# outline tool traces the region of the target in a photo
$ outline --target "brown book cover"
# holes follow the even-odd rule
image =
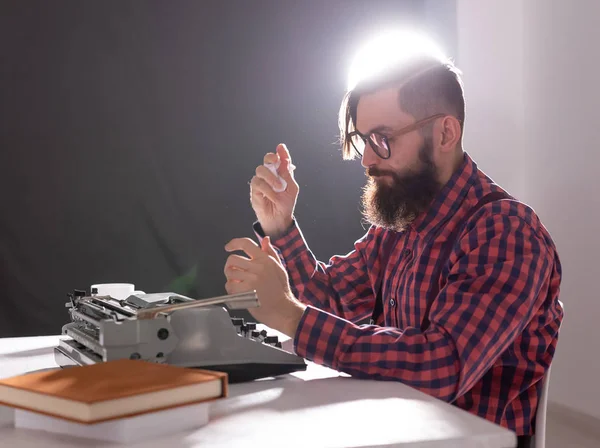
[[[94,423],[146,413],[226,397],[228,393],[228,378],[226,373],[199,369],[187,368],[138,360],[121,359],[86,366],[70,367],[61,370],[32,373],[0,380],[0,404],[24,409],[81,423]]]

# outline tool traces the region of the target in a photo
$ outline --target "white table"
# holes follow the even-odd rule
[[[230,397],[214,403],[211,408],[211,420],[208,425],[198,429],[131,446],[180,448],[203,447],[230,447],[242,446],[250,448],[285,447],[421,447],[500,448],[517,446],[514,433],[400,383],[359,380],[353,379],[332,370],[310,363],[307,370],[276,378],[230,385]],[[0,377],[7,377],[40,369],[57,367],[52,352],[60,336],[34,337],[0,339]],[[0,446],[15,447],[33,447],[120,446],[5,426],[0,429]],[[4,419],[10,418],[10,408],[3,408]]]

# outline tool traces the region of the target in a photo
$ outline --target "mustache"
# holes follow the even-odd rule
[[[365,170],[365,174],[369,177],[381,176],[388,175],[394,177],[395,173],[396,172],[385,170],[384,170],[374,167],[369,167]]]

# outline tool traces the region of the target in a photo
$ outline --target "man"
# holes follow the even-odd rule
[[[348,91],[341,108],[340,121],[344,159],[360,155],[368,177],[362,200],[365,216],[372,225],[347,256],[335,256],[326,264],[316,260],[305,242],[293,212],[300,189],[293,175],[290,152],[281,144],[274,154],[266,154],[264,163],[281,162],[277,173],[288,183],[284,192],[275,192],[281,185],[275,175],[261,164],[251,182],[251,203],[258,219],[254,226],[260,245],[249,239],[233,239],[225,247],[228,252],[243,250],[246,256],[230,254],[225,267],[227,293],[256,290],[262,306],[252,311],[255,318],[293,338],[296,354],[359,378],[399,381],[516,431],[522,444],[535,430],[533,424],[544,377],[553,358],[563,313],[558,297],[562,268],[552,239],[532,209],[513,198],[486,176],[462,147],[465,112],[461,75],[451,62],[432,53],[416,53],[384,71],[360,80]],[[372,316],[371,324],[359,323]]]

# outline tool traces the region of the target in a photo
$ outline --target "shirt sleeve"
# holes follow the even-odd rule
[[[333,256],[327,264],[317,260],[309,248],[295,218],[290,228],[281,236],[271,242],[287,270],[292,291],[301,302],[332,313],[350,321],[358,321],[372,314],[374,303],[373,290],[367,268],[367,261],[370,250],[373,246],[375,237],[373,227],[361,238],[355,242],[353,250],[344,256],[339,255]],[[261,226],[257,221],[253,227],[256,235],[260,241],[264,236]]]
[[[451,257],[448,280],[432,304],[429,315],[430,325],[423,333],[419,328],[408,327],[404,329],[366,325],[359,326],[314,307],[308,307],[301,320],[294,338],[294,347],[297,354],[315,362],[358,377],[400,381],[446,401],[452,401],[469,390],[485,373],[522,331],[546,297],[554,258],[552,251],[530,226],[517,216],[501,216],[496,215],[480,219],[472,229],[464,233],[458,243],[458,248]],[[550,345],[552,334],[541,338],[537,343]]]

